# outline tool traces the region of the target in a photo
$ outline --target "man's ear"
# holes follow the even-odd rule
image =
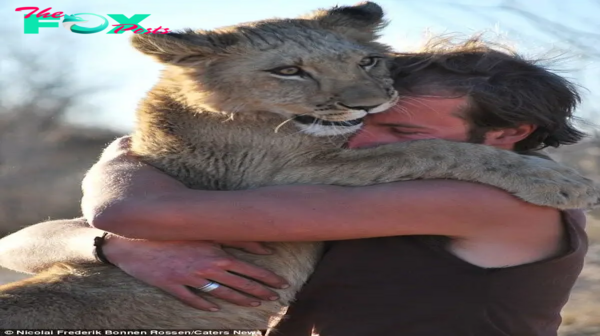
[[[510,148],[520,141],[525,139],[535,131],[537,127],[534,125],[528,124],[524,124],[515,128],[499,129],[486,132],[486,138],[484,144],[493,146],[504,147],[510,147]]]
[[[361,42],[369,42],[373,41],[379,37],[378,33],[389,23],[384,18],[384,13],[381,7],[373,2],[364,2],[353,6],[337,6],[327,10],[321,9],[301,18],[315,21],[323,28],[334,31],[354,40]]]
[[[233,33],[222,33],[207,31],[197,31],[188,30],[180,32],[175,32],[164,34],[134,34],[131,40],[133,47],[145,54],[153,57],[160,62],[170,64],[184,66],[190,66],[216,56],[226,51],[228,47],[231,47],[239,42],[238,36]]]

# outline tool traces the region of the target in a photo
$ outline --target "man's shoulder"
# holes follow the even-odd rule
[[[484,230],[479,230],[471,236],[452,241],[449,246],[450,251],[460,258],[466,261],[481,267],[503,267],[520,265],[546,259],[562,253],[568,246],[565,224],[560,210],[533,206],[515,206],[514,209],[506,209],[505,214],[489,220],[496,221],[495,225],[490,225]]]

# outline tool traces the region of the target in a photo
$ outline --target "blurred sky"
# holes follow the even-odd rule
[[[122,1],[92,0],[85,1],[45,0],[3,0],[1,5],[0,27],[10,35],[12,42],[40,52],[49,62],[56,62],[73,68],[74,76],[84,83],[92,83],[104,87],[103,91],[89,97],[87,107],[93,114],[73,111],[74,120],[87,123],[99,123],[120,130],[129,130],[134,125],[136,104],[156,81],[161,66],[129,46],[130,33],[116,35],[103,32],[87,35],[74,34],[62,28],[41,28],[40,34],[23,35],[23,12],[14,12],[16,7],[33,6],[43,8],[52,7],[52,11],[62,11],[68,14],[79,13],[113,14],[152,14],[141,23],[145,27],[167,27],[173,30],[188,27],[206,29],[243,22],[275,17],[294,17],[318,8],[357,3],[354,1],[306,0],[254,0]],[[526,55],[537,56],[543,55],[552,49],[559,52],[567,52],[570,60],[560,67],[572,69],[563,74],[570,78],[575,78],[591,92],[598,91],[600,85],[598,80],[599,66],[596,61],[582,57],[580,51],[566,47],[563,40],[539,30],[527,21],[514,14],[495,8],[503,1],[441,0],[378,0],[391,22],[384,32],[383,41],[400,50],[414,48],[422,40],[423,32],[428,29],[436,33],[455,33],[470,34],[483,30],[489,30],[503,36]],[[521,8],[529,10],[546,19],[559,22],[577,29],[591,31],[590,24],[600,22],[600,7],[596,0],[517,0],[509,2]],[[583,93],[588,100],[580,112],[583,117],[588,117],[599,106],[588,92]],[[49,50],[59,51],[59,58]]]

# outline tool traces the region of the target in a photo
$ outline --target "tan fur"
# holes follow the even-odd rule
[[[211,190],[235,190],[262,186],[303,183],[361,186],[394,181],[424,178],[446,178],[480,182],[504,189],[529,202],[560,208],[585,208],[598,203],[598,191],[589,180],[582,178],[574,171],[543,159],[525,156],[480,145],[433,140],[400,143],[362,150],[341,149],[352,127],[332,126],[314,127],[310,130],[294,121],[281,124],[295,115],[310,115],[325,120],[351,120],[362,116],[364,111],[343,106],[381,106],[394,101],[394,93],[384,63],[366,70],[357,65],[362,59],[372,54],[386,54],[388,48],[374,42],[382,22],[382,12],[376,4],[368,3],[360,6],[323,11],[301,20],[275,20],[241,25],[211,32],[189,32],[180,36],[138,35],[132,40],[135,47],[167,64],[163,77],[143,102],[138,111],[139,125],[134,136],[133,149],[146,161],[179,179],[191,188]],[[266,302],[258,308],[241,307],[211,298],[223,308],[219,313],[204,312],[188,307],[174,298],[123,273],[117,268],[99,265],[58,266],[29,280],[0,287],[0,328],[77,328],[266,329],[270,318],[277,317],[290,302],[311,273],[320,253],[320,243],[275,243],[273,255],[257,256],[230,249],[237,257],[274,271],[290,281],[291,288],[278,291],[282,298],[277,302]],[[297,64],[317,79],[276,77],[263,70]],[[340,136],[319,136],[334,131]]]

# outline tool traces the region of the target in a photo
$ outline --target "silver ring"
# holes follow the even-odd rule
[[[199,290],[206,293],[210,292],[216,289],[221,286],[219,284],[211,281],[208,282],[208,283],[203,286],[199,287],[195,287]]]

